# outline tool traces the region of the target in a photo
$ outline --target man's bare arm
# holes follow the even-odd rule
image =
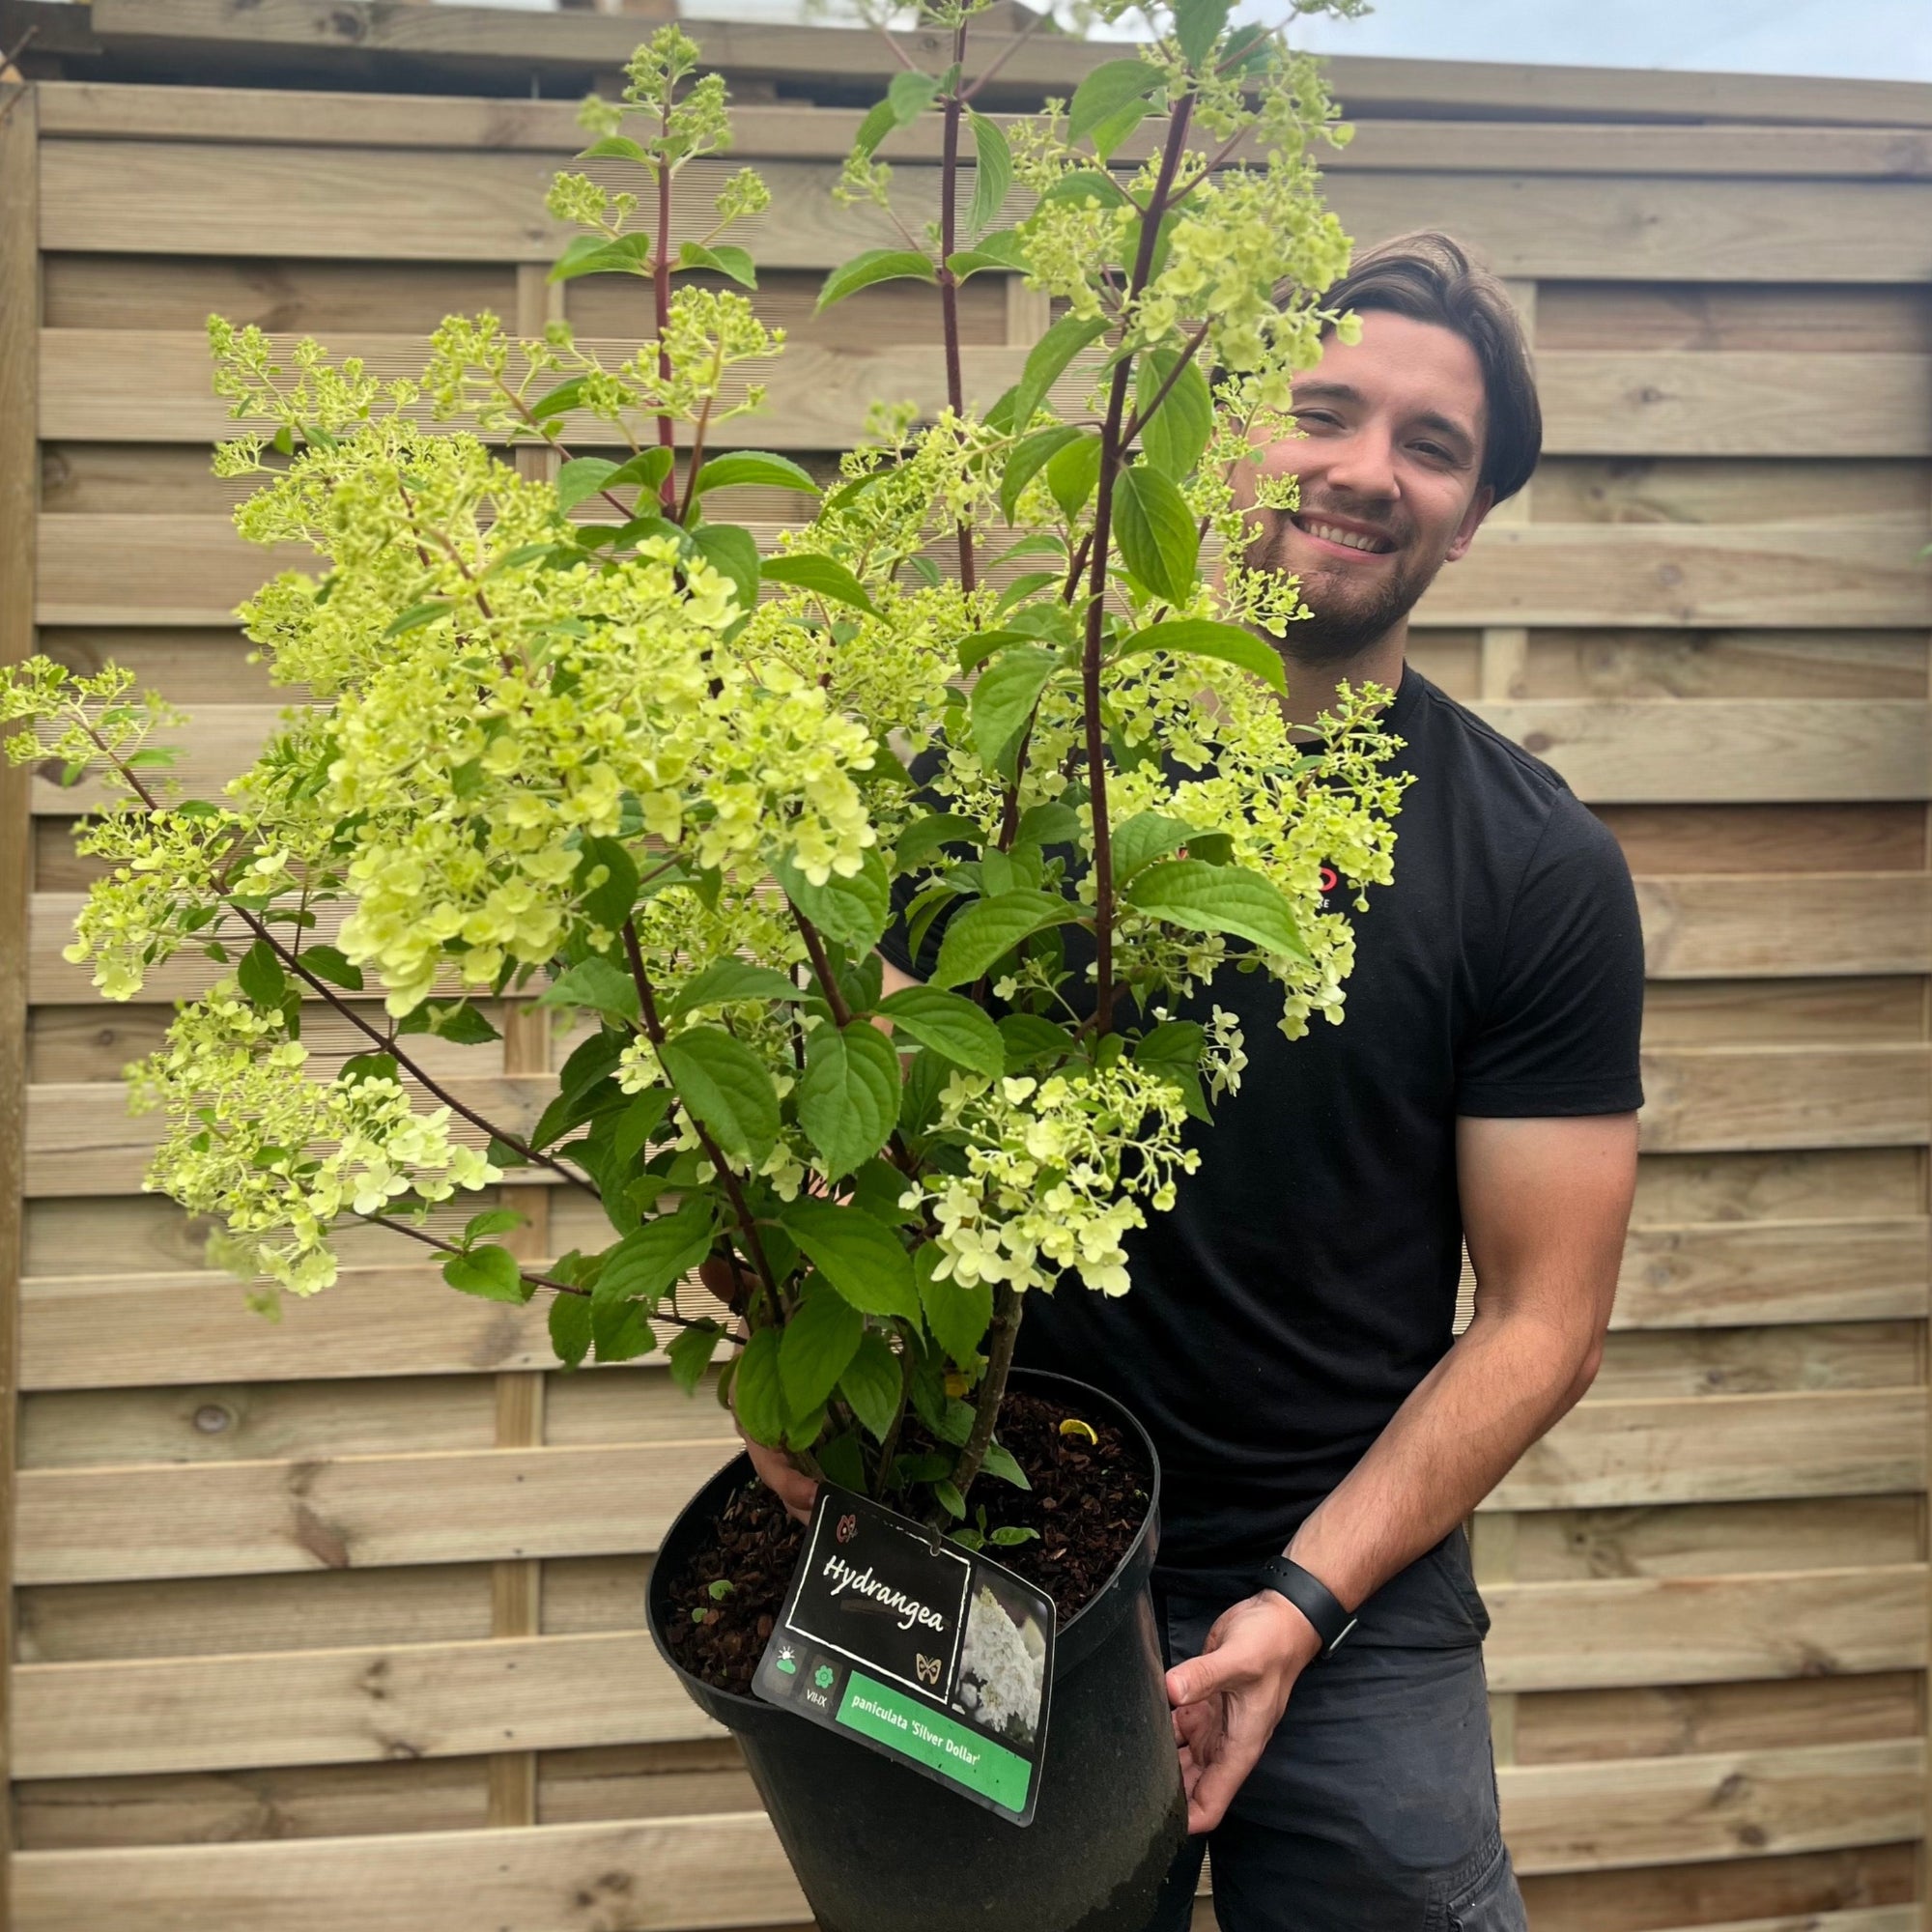
[[[1459,1176],[1465,1233],[1477,1278],[1476,1313],[1467,1331],[1411,1394],[1360,1463],[1310,1517],[1290,1544],[1290,1553],[1351,1608],[1449,1533],[1587,1388],[1597,1370],[1611,1305],[1635,1176],[1635,1116],[1567,1120],[1461,1120],[1458,1123]],[[1320,1649],[1313,1628],[1282,1596],[1264,1590],[1235,1605],[1215,1625],[1200,1657],[1168,1673],[1193,1833],[1216,1826],[1280,1720],[1296,1679]]]

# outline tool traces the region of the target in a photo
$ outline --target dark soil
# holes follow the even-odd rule
[[[1034,1487],[1028,1492],[982,1474],[968,1499],[974,1520],[983,1505],[989,1529],[1009,1525],[1037,1529],[1038,1539],[1011,1547],[988,1547],[984,1553],[1052,1596],[1064,1626],[1100,1591],[1130,1546],[1147,1513],[1149,1473],[1139,1445],[1115,1425],[1060,1402],[1014,1390],[1004,1402],[997,1438],[1011,1452]],[[684,1572],[670,1581],[668,1642],[682,1666],[710,1686],[746,1693],[801,1556],[804,1533],[763,1485],[753,1481],[734,1494]],[[1060,1423],[1070,1416],[1088,1422],[1098,1441],[1060,1434]],[[732,1586],[722,1601],[714,1601],[708,1586],[723,1579]],[[930,1447],[907,1430],[907,1451]]]

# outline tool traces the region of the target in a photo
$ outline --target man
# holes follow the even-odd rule
[[[1242,1016],[1249,1062],[1239,1094],[1223,1101],[1177,1206],[1129,1241],[1133,1293],[1117,1301],[1069,1290],[1029,1299],[1020,1358],[1102,1384],[1142,1416],[1164,1459],[1163,1537],[1156,1585],[1191,1833],[1150,1932],[1186,1928],[1205,1850],[1211,1846],[1216,1914],[1225,1932],[1520,1932],[1525,1918],[1498,1825],[1480,1643],[1488,1622],[1471,1578],[1463,1521],[1512,1465],[1584,1392],[1599,1361],[1634,1180],[1642,963],[1634,898],[1618,847],[1555,776],[1404,666],[1409,612],[1441,568],[1463,557],[1491,507],[1524,486],[1540,454],[1540,412],[1522,334],[1501,287],[1446,236],[1417,234],[1364,255],[1329,300],[1363,320],[1357,344],[1334,340],[1295,390],[1301,437],[1269,449],[1266,467],[1300,476],[1299,509],[1265,513],[1254,560],[1297,577],[1312,611],[1283,640],[1295,716],[1313,717],[1341,678],[1396,690],[1387,717],[1411,782],[1398,823],[1394,882],[1359,917],[1344,1025],[1284,1040],[1264,976],[1221,975],[1211,999]],[[1459,1339],[1452,1326],[1463,1241],[1478,1278],[1474,1319]]]

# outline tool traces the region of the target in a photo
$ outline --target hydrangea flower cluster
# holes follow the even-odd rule
[[[877,149],[891,128],[941,113],[940,221],[834,271],[820,306],[895,276],[937,283],[949,352],[958,349],[958,286],[989,269],[1024,276],[1065,309],[992,409],[968,409],[952,353],[948,405],[927,419],[886,402],[828,490],[785,456],[710,447],[719,423],[759,406],[744,371],[783,347],[755,312],[752,257],[722,236],[769,199],[751,170],[726,181],[703,240],[675,242],[660,213],[684,167],[729,145],[724,88],[674,25],[639,49],[620,99],[587,103],[585,167],[556,177],[550,210],[578,228],[554,275],[632,274],[646,284],[653,327],[633,355],[608,368],[560,323],[518,341],[490,314],[445,320],[421,381],[377,382],[356,362],[212,320],[217,388],[242,425],[215,467],[263,479],[235,521],[251,542],[306,547],[317,565],[277,575],[239,613],[274,677],[310,696],[218,800],[174,797],[154,734],[177,722],[117,670],[79,678],[42,659],[0,675],[11,751],[107,787],[83,844],[108,863],[69,952],[117,999],[184,948],[207,951],[223,974],[131,1075],[138,1101],[166,1115],[150,1183],[219,1225],[221,1257],[273,1290],[326,1287],[344,1222],[378,1222],[440,1250],[452,1288],[515,1304],[545,1291],[561,1361],[620,1361],[662,1346],[688,1385],[729,1345],[719,1379],[748,1432],[846,1483],[957,1517],[990,1449],[1025,1293],[1128,1290],[1132,1233],[1173,1204],[1217,1099],[1239,1085],[1244,1044],[1211,986],[1235,963],[1275,981],[1289,1036],[1344,1015],[1353,925],[1322,901],[1324,867],[1366,894],[1389,880],[1400,789],[1377,690],[1345,692],[1313,744],[1294,724],[1274,639],[1300,613],[1293,583],[1246,563],[1254,502],[1280,506],[1293,486],[1248,477],[1256,450],[1291,433],[1292,383],[1340,319],[1320,298],[1347,256],[1307,151],[1337,128],[1316,70],[1213,0],[1178,0],[1155,44],[1104,66],[1013,137],[972,109],[963,50],[978,0],[934,11],[961,55],[945,75],[903,74],[864,123],[842,188],[898,214]],[[453,1236],[432,1209],[534,1167],[600,1203],[610,1241],[538,1264],[497,1241],[516,1217],[487,1204]],[[488,1119],[441,1069],[459,1046],[496,1075],[499,1019],[519,1001],[552,1013],[569,1051],[536,1118]],[[815,499],[810,523],[770,544],[708,514],[714,492],[750,482]],[[876,947],[898,920],[930,982],[890,990]],[[321,1001],[358,1050],[326,1052],[302,1022]],[[1159,132],[1135,169],[1107,164],[1143,119]],[[502,444],[550,447],[554,475],[520,474]],[[993,227],[1012,182],[1032,200],[1013,228]],[[941,1457],[899,1455],[910,1419]],[[959,159],[969,137],[980,176],[970,208]],[[683,1301],[696,1267],[717,1299]]]

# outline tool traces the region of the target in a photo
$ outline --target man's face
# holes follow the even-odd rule
[[[1476,353],[1463,338],[1444,327],[1386,311],[1368,311],[1356,345],[1328,338],[1321,363],[1294,384],[1295,412],[1303,436],[1268,446],[1262,464],[1266,474],[1298,474],[1300,508],[1293,513],[1256,510],[1264,531],[1247,557],[1251,566],[1294,575],[1313,616],[1289,625],[1284,647],[1293,658],[1311,667],[1344,662],[1378,641],[1413,608],[1442,565],[1463,555],[1493,497],[1478,481],[1487,429],[1486,395]]]

